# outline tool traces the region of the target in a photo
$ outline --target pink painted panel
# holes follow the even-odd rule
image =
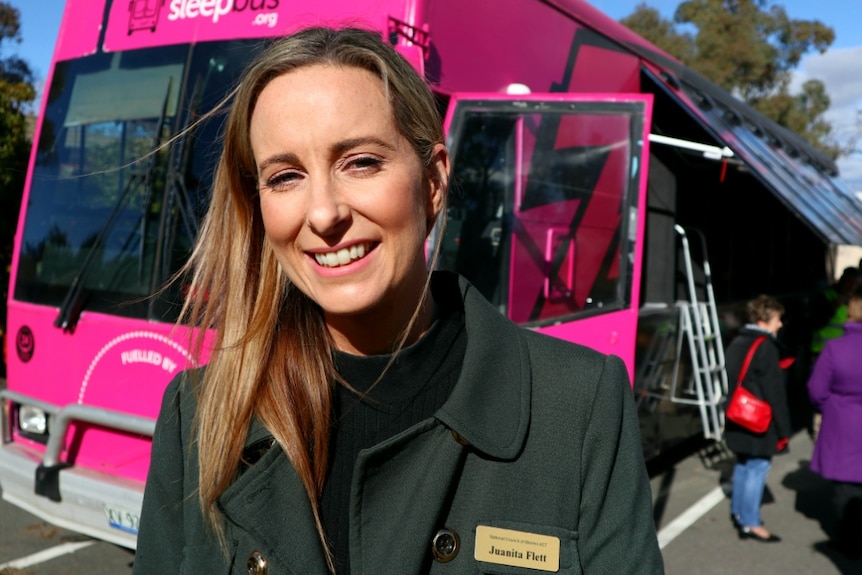
[[[581,45],[578,49],[577,59],[574,65],[567,90],[574,92],[601,92],[613,89],[623,92],[637,92],[640,88],[640,60],[632,54],[610,50],[605,46]]]
[[[57,406],[77,404],[108,409],[155,419],[158,414],[164,389],[175,375],[183,369],[198,365],[189,352],[189,330],[174,330],[172,325],[84,312],[73,334],[52,326],[57,310],[13,301],[9,305],[8,388]],[[67,450],[76,463],[97,469],[115,471],[118,475],[140,480],[145,479],[149,456],[149,439],[120,434],[92,426],[78,425],[71,428]]]
[[[59,31],[54,53],[54,61],[63,60],[85,56],[96,52],[104,12],[107,0],[67,0]]]
[[[314,24],[351,24],[386,29],[388,16],[414,24],[422,6],[422,0],[321,0],[313,2],[297,2],[290,0],[114,0],[110,6],[104,45],[106,52],[188,42],[241,38],[263,38],[279,35],[299,27]],[[54,54],[55,62],[96,53],[108,0],[67,0]]]
[[[526,84],[533,92],[553,92],[565,80],[570,47],[580,26],[576,22],[545,2],[533,0],[498,0],[491,5],[486,2],[466,2],[462,0],[436,0],[428,2],[428,22],[433,41],[432,57],[427,64],[428,75],[443,92],[499,92],[512,83]]]
[[[622,359],[628,370],[630,381],[633,382],[635,367],[634,363],[635,351],[634,344],[637,332],[638,310],[634,307],[627,309],[570,322],[539,328],[539,332],[568,341],[584,345],[603,353],[616,355]]]
[[[240,38],[262,38],[280,35],[300,27],[315,24],[340,25],[349,24],[385,30],[389,16],[408,21],[414,17],[415,3],[403,0],[317,0],[313,2],[298,2],[291,0],[132,0],[113,2],[104,45],[105,51],[116,51],[186,42],[196,42]]]

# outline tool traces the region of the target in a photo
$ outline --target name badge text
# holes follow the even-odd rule
[[[560,564],[560,540],[556,537],[526,532],[479,525],[476,531],[475,560],[504,565],[522,567],[549,572],[558,572]]]

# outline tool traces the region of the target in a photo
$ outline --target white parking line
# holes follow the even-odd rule
[[[22,569],[48,561],[64,555],[73,553],[81,549],[89,546],[95,543],[95,541],[85,541],[83,542],[75,542],[65,543],[30,555],[25,557],[0,564],[0,570],[8,568],[15,568]]]
[[[696,522],[700,518],[707,513],[720,502],[725,499],[725,495],[720,485],[707,494],[658,532],[659,547],[662,549],[686,529]]]

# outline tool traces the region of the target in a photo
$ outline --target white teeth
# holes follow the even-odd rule
[[[327,267],[336,267],[344,265],[361,258],[366,254],[366,248],[364,244],[360,244],[345,248],[337,251],[324,254],[315,254],[315,258],[318,264]]]

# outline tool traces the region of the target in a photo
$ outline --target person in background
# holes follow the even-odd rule
[[[810,352],[810,366],[815,364],[827,341],[841,336],[844,332],[844,327],[847,320],[847,304],[851,296],[859,290],[862,285],[862,271],[855,267],[845,267],[838,281],[821,292],[812,300],[810,313],[813,331]],[[812,438],[816,440],[822,417],[816,406],[812,406],[811,422],[809,431]]]
[[[812,324],[814,329],[811,346],[812,358],[812,365],[822,351],[826,342],[830,340],[841,336],[844,332],[844,327],[847,320],[847,304],[850,298],[862,285],[862,273],[858,267],[847,267],[843,271],[838,281],[821,292],[818,297],[812,300],[811,309]]]
[[[815,443],[810,469],[833,482],[834,508],[837,524],[832,543],[844,552],[859,557],[862,545],[862,295],[857,294],[851,297],[847,305],[847,321],[843,336],[828,341],[814,366],[808,385],[811,401],[822,414],[822,424]]]
[[[783,304],[771,296],[760,295],[747,303],[748,322],[730,344],[726,352],[726,361],[729,385],[728,397],[732,397],[740,371],[751,346],[761,337],[766,338],[756,349],[744,378],[744,384],[747,390],[769,403],[773,411],[773,417],[769,427],[764,433],[755,433],[727,420],[725,433],[727,446],[736,456],[732,482],[731,517],[741,539],[750,539],[761,542],[778,542],[781,538],[764,527],[761,517],[762,498],[773,455],[785,450],[791,433],[791,425],[785,378],[780,365],[780,354],[777,335],[782,326]]]
[[[183,318],[200,329],[217,329],[211,358],[204,370],[183,372],[166,390],[153,441],[134,566],[134,575],[171,573],[450,574],[538,572],[663,574],[633,395],[622,360],[518,327],[503,316],[461,277],[443,271],[429,273],[440,244],[433,245],[431,267],[426,263],[426,242],[434,225],[443,225],[450,164],[434,96],[419,74],[376,32],[354,29],[308,28],[275,42],[250,66],[233,96],[208,211],[187,271],[192,278]]]

